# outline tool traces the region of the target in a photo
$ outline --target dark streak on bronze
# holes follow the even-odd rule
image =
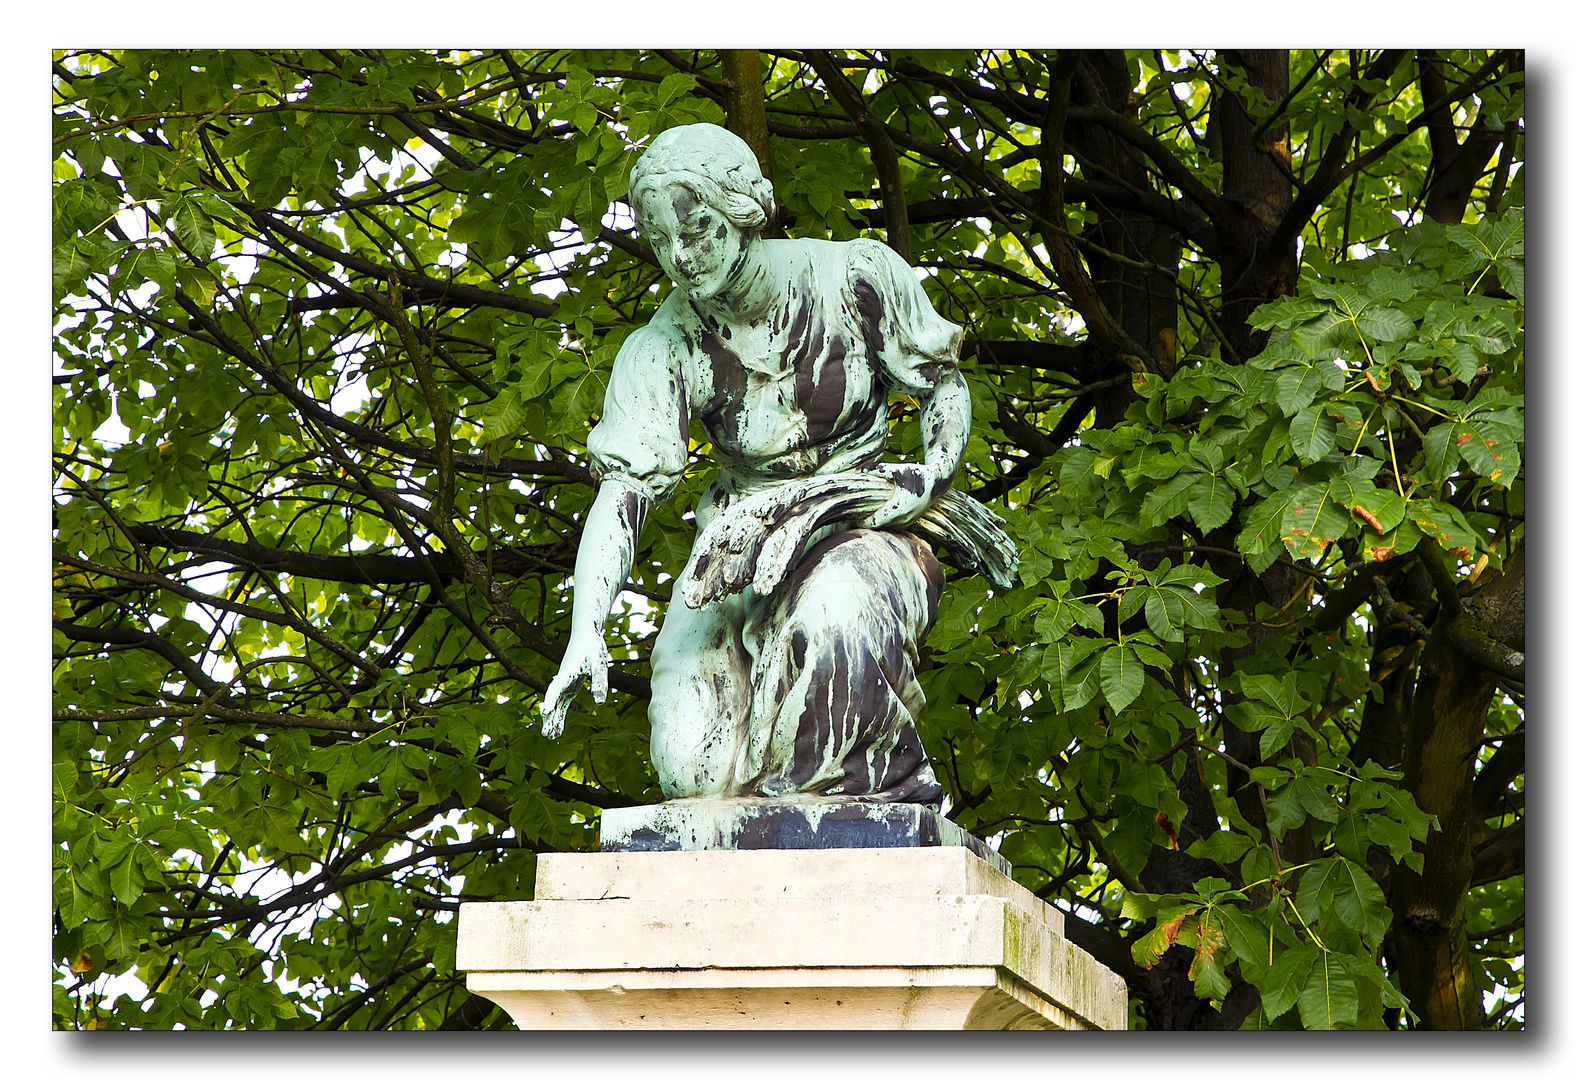
[[[800,407],[806,414],[808,436],[812,443],[819,444],[829,439],[837,429],[845,408],[846,376],[844,363],[846,352],[845,344],[841,337],[833,335],[827,347],[826,357],[822,364],[820,382],[809,388],[810,398],[806,397],[807,388],[797,386]]]
[[[620,509],[621,516],[626,527],[628,535],[633,538],[639,535],[644,524],[644,504],[637,494],[631,491],[626,491]]]
[[[688,448],[690,421],[688,396],[681,373],[671,373],[669,389],[677,406],[678,435],[680,446],[687,452]]]
[[[731,454],[738,451],[738,438],[739,410],[745,396],[746,372],[738,356],[709,329],[703,329],[700,345],[713,364],[713,392],[702,418],[708,432],[718,447]]]
[[[884,314],[882,302],[874,288],[868,281],[861,279],[854,282],[853,289],[865,336],[874,354],[879,355],[885,350],[885,339],[881,329],[881,324]]]

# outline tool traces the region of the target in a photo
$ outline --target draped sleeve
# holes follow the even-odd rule
[[[688,457],[689,439],[689,409],[684,376],[676,340],[659,326],[649,325],[632,333],[617,354],[605,393],[602,417],[587,439],[592,471],[599,482],[611,475],[623,476],[645,489],[658,504],[670,499],[683,476]]]
[[[869,349],[885,379],[896,390],[926,395],[957,368],[963,328],[937,315],[911,267],[893,250],[876,240],[859,239],[848,242],[849,264],[847,287]]]

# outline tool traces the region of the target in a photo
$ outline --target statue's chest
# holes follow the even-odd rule
[[[700,416],[716,443],[726,450],[749,457],[770,455],[817,444],[839,434],[847,419],[876,393],[864,345],[851,320],[838,304],[824,304],[802,292],[755,324],[721,327],[699,326],[697,394]]]

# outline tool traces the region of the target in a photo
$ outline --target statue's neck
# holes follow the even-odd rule
[[[757,237],[747,246],[745,261],[737,275],[713,297],[706,299],[692,299],[692,303],[702,315],[712,321],[732,323],[748,323],[762,320],[773,306],[781,301],[782,293],[777,265],[766,243]]]

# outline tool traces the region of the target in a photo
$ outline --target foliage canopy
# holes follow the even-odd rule
[[[566,579],[593,490],[583,454],[614,354],[669,287],[621,203],[633,155],[660,129],[705,119],[741,132],[773,174],[785,229],[794,236],[883,238],[917,267],[939,312],[964,326],[976,431],[959,484],[1003,513],[1023,555],[1021,587],[993,594],[984,578],[953,575],[927,646],[925,739],[959,825],[997,840],[1021,882],[1068,912],[1069,937],[1128,979],[1136,1024],[1156,1028],[1521,1026],[1523,931],[1523,58],[1513,50],[1185,51],[85,51],[55,56],[54,758],[55,1022],[61,1027],[455,1028],[503,1023],[453,972],[453,914],[461,900],[531,898],[536,852],[595,848],[598,811],[659,798],[644,748],[649,637],[693,536],[688,511],[708,474],[701,440],[680,496],[651,515],[623,614],[610,620],[615,694],[574,714],[562,741],[542,739],[534,715],[567,633]],[[916,403],[897,397],[889,408],[896,456],[917,452]]]

